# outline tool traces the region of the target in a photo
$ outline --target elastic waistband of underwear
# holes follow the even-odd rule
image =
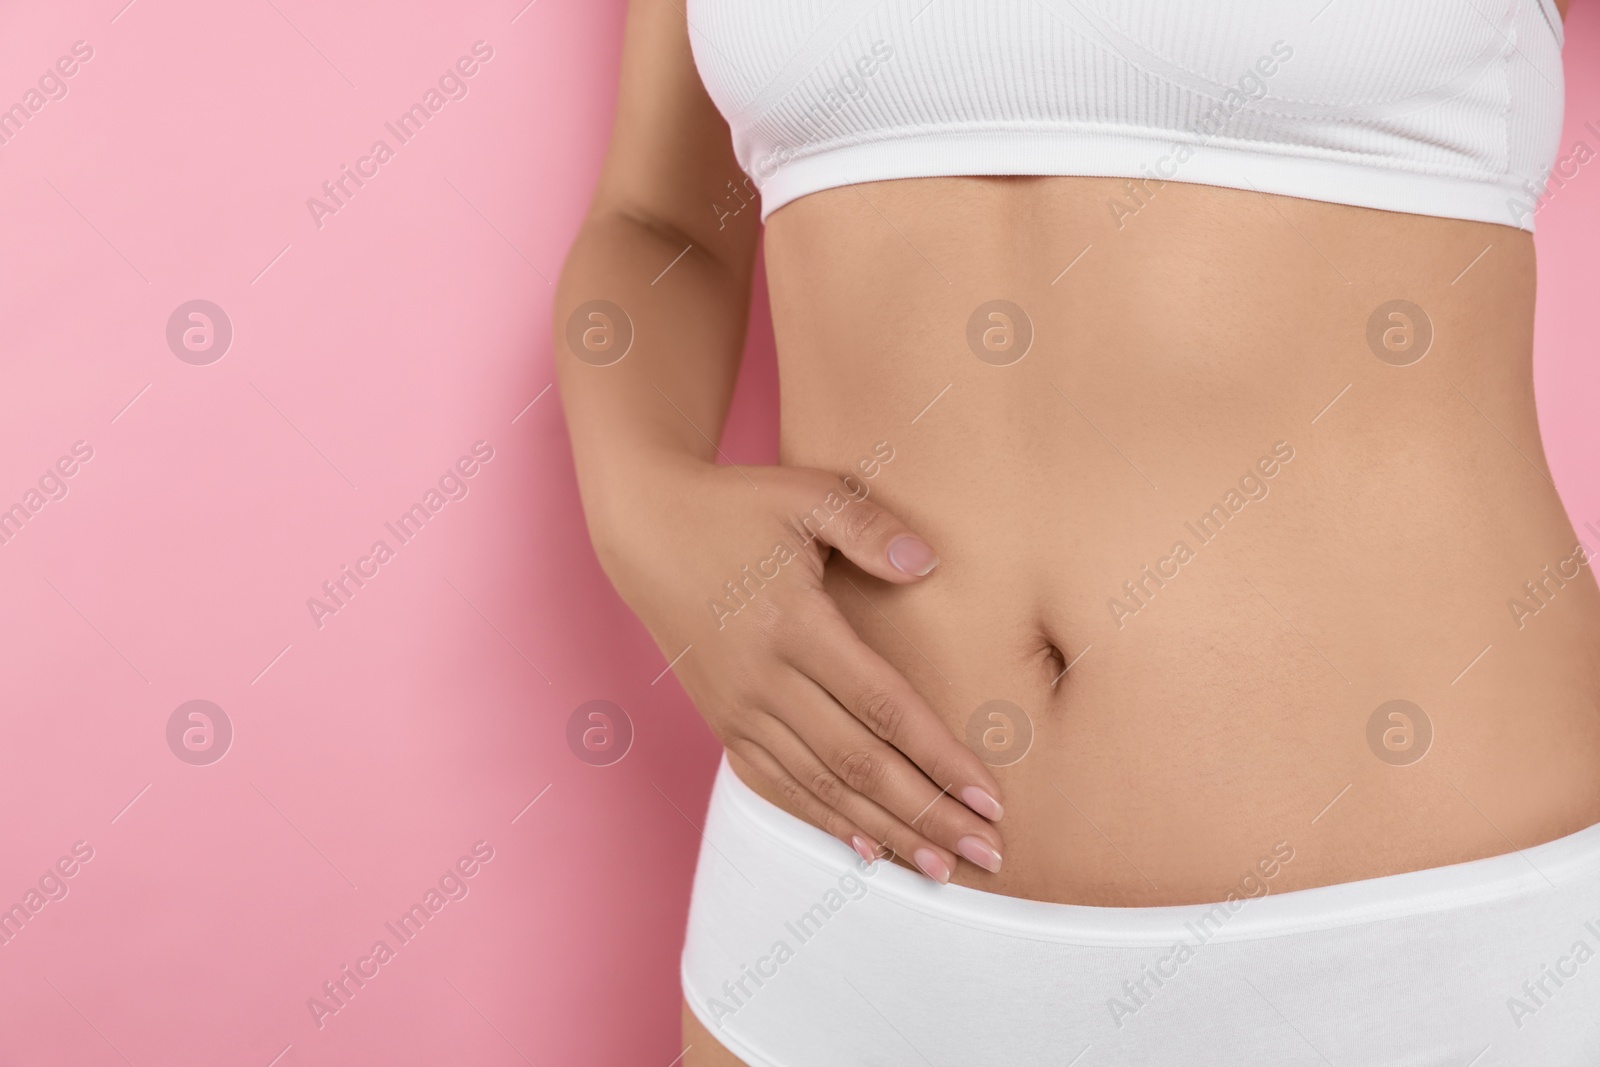
[[[1338,884],[1189,905],[1123,908],[1059,904],[991,893],[953,884],[942,886],[891,862],[881,860],[867,873],[850,847],[766,801],[736,777],[724,755],[718,769],[711,802],[714,823],[720,810],[755,834],[749,848],[777,848],[821,872],[841,876],[853,870],[869,884],[871,895],[952,922],[1034,940],[1089,946],[1167,945],[1190,934],[1196,919],[1224,908],[1228,917],[1207,938],[1214,941],[1245,941],[1442,912],[1557,892],[1565,885],[1600,883],[1600,824],[1533,847],[1463,863]]]

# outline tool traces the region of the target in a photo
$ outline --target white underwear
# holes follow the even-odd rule
[[[1058,905],[935,883],[886,861],[866,867],[849,847],[770,804],[738,780],[723,759],[713,790],[697,870],[680,975],[689,1007],[718,1040],[752,1067],[1104,1067],[1111,1064],[1156,1067],[1600,1067],[1600,825],[1526,850],[1461,864],[1330,886],[1272,894],[1271,882],[1293,858],[1293,841],[1269,846],[1229,900],[1213,905],[1131,908]]]

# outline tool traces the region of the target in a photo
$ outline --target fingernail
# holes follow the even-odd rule
[[[931,547],[915,536],[903,535],[889,544],[887,552],[890,563],[897,569],[904,573],[916,576],[925,576],[940,562]]]
[[[947,883],[950,877],[950,870],[941,857],[931,849],[923,848],[915,850],[913,854],[913,859],[917,867],[930,878],[942,884]]]
[[[983,789],[975,786],[969,786],[961,789],[960,796],[964,803],[972,810],[978,814],[992,821],[999,821],[1003,815],[1003,807],[996,799]]]
[[[959,839],[956,845],[956,851],[966,859],[991,873],[999,873],[1002,857],[987,842],[975,836],[966,836]]]
[[[873,863],[875,859],[874,853],[868,841],[860,835],[854,835],[851,842],[853,848],[865,863],[869,865]]]

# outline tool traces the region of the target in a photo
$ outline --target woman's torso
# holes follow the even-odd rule
[[[1440,865],[1527,847],[1600,821],[1600,680],[1595,676],[1600,600],[1542,456],[1532,389],[1533,244],[1515,228],[1171,182],[1131,194],[1122,178],[914,178],[831,189],[794,201],[769,219],[765,248],[781,375],[782,462],[841,471],[893,449],[867,484],[875,498],[935,544],[943,563],[924,584],[891,588],[833,557],[828,588],[862,636],[911,680],[954,730],[1002,762],[1015,757],[1024,726],[990,717],[995,699],[1020,707],[1033,735],[1025,756],[995,770],[1005,792],[1005,869],[996,877],[963,864],[955,880],[1007,894],[1071,903],[1141,906],[1221,899],[1285,841],[1295,856],[1272,879],[1276,892]]]

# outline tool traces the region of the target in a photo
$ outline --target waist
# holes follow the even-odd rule
[[[1168,251],[1087,275],[1078,292],[1034,271],[1046,257],[1036,233],[1004,230],[1014,252],[998,259],[977,238],[945,282],[873,288],[897,273],[845,254],[827,283],[800,269],[780,241],[773,285],[783,384],[783,461],[857,473],[863,488],[932,543],[944,562],[925,584],[890,589],[834,558],[828,587],[853,625],[975,746],[989,746],[1006,794],[1006,866],[1001,876],[962,871],[970,885],[1069,903],[1156,905],[1212,899],[1254,854],[1296,825],[1319,841],[1289,876],[1294,889],[1503,854],[1600,821],[1600,687],[1593,671],[1600,607],[1590,565],[1544,466],[1531,387],[1531,251],[1512,233],[1467,271],[1437,271],[1474,224],[1370,217],[1356,209],[1304,204],[1279,241],[1236,241],[1258,224],[1203,189],[1158,242]],[[939,228],[908,211],[896,218],[907,242],[936,258]],[[1346,265],[1347,281],[1300,272],[1312,242]],[[1377,247],[1393,251],[1362,260],[1337,235],[1339,217]],[[1469,297],[1460,287],[1500,251]]]

